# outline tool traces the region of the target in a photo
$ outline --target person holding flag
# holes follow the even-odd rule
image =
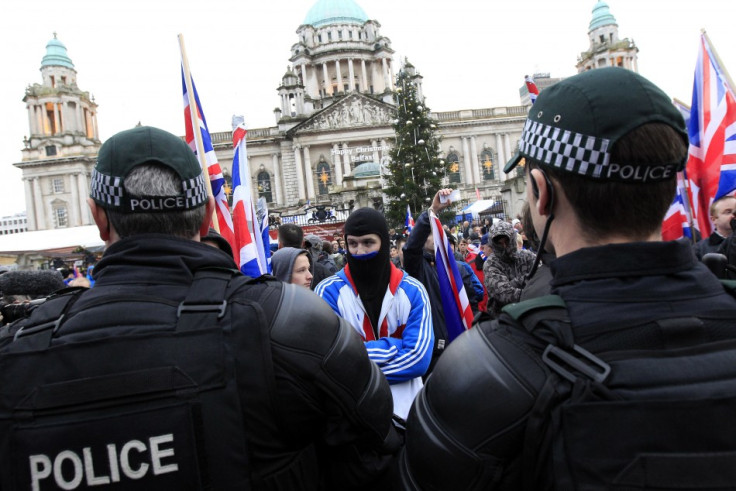
[[[430,301],[435,340],[430,371],[451,341],[472,324],[472,313],[468,296],[476,297],[470,278],[461,276],[443,229],[437,216],[453,202],[448,198],[453,189],[440,189],[435,195],[428,211],[421,212],[412,231],[403,247],[403,262],[405,271],[421,282],[428,292]]]

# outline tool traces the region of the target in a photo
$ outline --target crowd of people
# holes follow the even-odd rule
[[[214,206],[195,156],[180,138],[150,126],[120,132],[102,145],[92,178],[89,207],[107,249],[94,270],[94,288],[68,288],[41,300],[0,333],[0,489],[77,489],[81,484],[166,489],[348,490],[629,489],[733,489],[736,435],[731,422],[736,406],[736,289],[703,264],[715,248],[728,254],[736,222],[736,202],[731,198],[714,203],[711,212],[715,232],[694,248],[688,241],[661,242],[661,226],[687,155],[687,132],[681,115],[661,90],[635,72],[606,67],[570,77],[542,91],[530,111],[517,152],[503,171],[524,165],[528,201],[520,217],[448,224],[445,231],[476,321],[470,330],[450,340],[430,220],[452,206],[451,189],[440,189],[406,235],[389,228],[384,215],[372,208],[356,209],[346,220],[343,236],[325,240],[289,223],[279,226],[278,249],[271,258],[273,274],[251,279],[237,271],[229,245],[208,227]],[[133,212],[131,200],[167,203]],[[13,292],[10,272],[0,276],[0,290]]]

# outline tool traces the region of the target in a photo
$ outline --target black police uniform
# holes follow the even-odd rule
[[[51,299],[34,311],[30,319],[6,329],[0,341],[0,489],[63,487],[73,489],[117,484],[123,489],[348,489],[369,486],[384,471],[400,443],[391,423],[392,402],[389,386],[354,332],[309,290],[268,279],[253,280],[227,270],[233,259],[211,246],[169,236],[152,234],[123,239],[110,246],[95,269],[96,286],[67,302],[64,296]],[[54,322],[38,325],[45,311],[59,305],[60,297],[67,305]]]
[[[532,407],[546,381],[548,370],[541,360],[541,348],[530,342],[530,335],[505,312],[499,320],[482,322],[453,342],[437,365],[425,388],[417,397],[408,419],[406,448],[401,453],[400,468],[404,489],[462,490],[521,489],[522,476],[531,470],[521,468],[525,432]],[[691,345],[736,338],[732,320],[736,317],[736,301],[704,265],[697,262],[688,243],[679,241],[610,245],[580,249],[552,262],[552,293],[560,295],[567,305],[575,343],[595,354],[623,350],[664,350],[669,341],[663,327],[659,328],[655,321],[673,318],[701,319],[702,325],[682,334],[697,339]],[[670,381],[686,380],[690,374],[684,366],[668,375]],[[703,367],[702,380],[708,380],[708,368]],[[468,363],[468,360],[484,360],[480,363]]]

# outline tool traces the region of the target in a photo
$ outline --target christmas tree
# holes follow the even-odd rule
[[[434,195],[442,186],[442,181],[447,172],[447,164],[439,156],[440,151],[438,138],[435,134],[437,123],[429,117],[430,111],[426,106],[421,91],[421,77],[410,63],[406,62],[398,74],[394,93],[397,111],[393,126],[396,136],[395,144],[390,152],[389,172],[386,178],[384,192],[388,199],[386,210],[386,216],[390,225],[403,230],[408,205],[414,218],[428,208]]]

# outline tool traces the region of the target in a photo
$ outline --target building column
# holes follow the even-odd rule
[[[352,58],[348,59],[349,82],[349,90],[351,91],[355,91],[355,76],[354,71],[353,60]]]
[[[388,76],[389,78],[388,71],[387,62],[386,58],[382,58],[381,60],[382,64],[382,72],[384,84],[384,90],[388,89],[389,87]]]
[[[301,200],[305,200],[306,198],[304,186],[304,181],[303,168],[300,147],[299,145],[295,145],[293,148],[295,158],[296,168],[297,185],[298,197]]]
[[[33,231],[37,230],[36,218],[34,210],[33,192],[29,178],[23,178],[24,185],[25,191],[25,197],[27,220],[27,226],[29,231]]]
[[[88,197],[89,189],[85,172],[80,172],[77,176],[77,183],[79,191],[79,197],[80,215],[81,225],[88,225],[92,224],[92,220],[90,218],[90,211],[86,199]]]
[[[37,134],[41,134],[41,135],[45,134],[44,125],[43,106],[38,104],[35,108],[36,118],[36,122]]]
[[[53,103],[53,114],[54,122],[55,134],[59,133],[60,127],[60,119],[59,108],[57,103]]]
[[[388,64],[390,77],[389,78],[390,89],[394,91],[394,83],[395,77],[392,59]],[[421,99],[421,94],[422,93],[418,94]],[[421,85],[420,87],[419,86],[421,92]]]
[[[79,201],[79,191],[78,187],[77,174],[72,174],[70,177],[71,197],[71,201],[69,204],[70,209],[69,212],[69,222],[70,226],[77,226],[81,225],[81,214],[83,210],[81,209]]]
[[[29,130],[29,139],[34,133],[35,135],[35,116],[34,112],[35,110],[35,106],[29,106],[28,108]]]
[[[327,63],[322,63],[324,80],[323,82],[325,95],[330,95],[331,93],[331,85],[328,73]]]
[[[79,131],[85,134],[84,127],[83,110],[81,105],[79,102],[76,107],[75,121],[76,127],[76,131]]]
[[[41,189],[40,184],[40,178],[36,177],[33,180],[33,196],[34,200],[33,205],[33,210],[35,211],[36,219],[37,230],[41,230],[46,229],[45,219],[44,208]]]
[[[336,59],[335,63],[337,82],[337,93],[338,93],[344,90],[340,65],[340,61]]]
[[[373,158],[374,162],[379,163],[380,163],[380,159],[378,147],[378,141],[374,139],[370,142],[372,149],[373,147]]]
[[[361,62],[362,77],[363,83],[363,92],[365,93],[369,93],[369,86],[367,81],[367,77],[366,64],[364,59],[362,59]]]
[[[283,206],[285,204],[283,194],[281,171],[281,169],[279,165],[278,156],[277,154],[272,154],[272,163],[274,178],[274,188],[276,195],[276,203]]]
[[[339,151],[339,147],[337,143],[333,144],[333,149],[332,156],[333,154],[332,162],[335,175],[335,182],[337,186],[343,186],[343,171]]]
[[[342,156],[343,165],[343,169],[344,176],[348,176],[352,174],[352,171],[350,163],[350,156],[347,151],[348,147],[348,143],[344,142],[342,145],[342,149],[344,152]]]
[[[307,193],[307,197],[310,199],[316,199],[316,195],[314,185],[314,172],[311,165],[311,160],[309,150],[309,146],[303,146],[304,158],[304,166],[306,183]]]
[[[502,142],[501,135],[497,133],[495,136],[496,162],[497,167],[499,171],[497,178],[501,181],[507,181],[507,175],[503,172],[503,168],[505,165],[506,160],[504,157],[504,152],[502,146]]]
[[[471,136],[470,140],[471,152],[471,161],[474,183],[477,187],[481,182],[480,177],[480,167],[477,148],[476,140],[476,136]]]
[[[510,157],[512,154],[511,150],[509,134],[506,132],[503,136],[504,140],[504,146],[505,154]]]
[[[463,157],[463,161],[465,173],[464,180],[467,184],[472,184],[473,176],[471,166],[471,159],[469,147],[468,137],[462,137]]]

